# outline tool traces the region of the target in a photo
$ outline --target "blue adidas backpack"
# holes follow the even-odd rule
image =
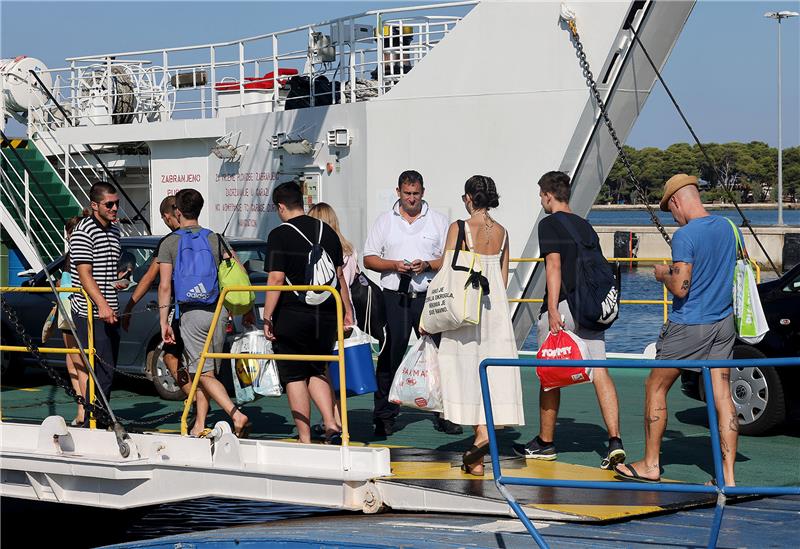
[[[208,305],[215,304],[219,296],[218,269],[207,237],[212,232],[205,228],[195,233],[188,229],[184,229],[176,231],[180,238],[175,262],[173,270],[173,282],[176,304],[191,304]]]

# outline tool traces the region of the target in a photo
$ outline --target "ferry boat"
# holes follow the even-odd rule
[[[512,257],[537,256],[535,225],[542,215],[535,183],[541,173],[557,168],[573,176],[572,211],[586,216],[618,153],[580,63],[582,51],[617,136],[623,143],[656,82],[656,74],[630,30],[635,30],[657,68],[663,67],[693,7],[694,1],[546,2],[489,0],[382,9],[228,42],[128,52],[108,52],[68,57],[64,67],[52,68],[24,55],[0,62],[1,121],[11,116],[27,128],[26,139],[3,147],[2,227],[30,268],[37,270],[62,253],[65,243],[57,222],[86,205],[88,185],[98,179],[114,181],[123,195],[121,229],[128,235],[164,232],[155,203],[183,188],[196,188],[207,199],[200,223],[229,236],[264,238],[279,222],[269,195],[276,184],[293,179],[301,184],[307,205],[324,200],[338,211],[344,234],[361,243],[375,218],[394,204],[396,177],[405,168],[423,173],[429,206],[453,218],[460,216],[462,184],[473,173],[491,174],[504,198],[497,215],[509,229]],[[213,495],[373,512],[384,509],[510,515],[506,494],[490,481],[467,480],[437,452],[396,451],[374,445],[333,447],[268,440],[238,440],[220,423],[210,438],[200,439],[159,432],[125,434],[70,428],[60,416],[50,416],[39,425],[4,421],[0,424],[1,493],[4,497],[121,509]],[[656,492],[586,504],[577,492],[561,498],[545,487],[533,492],[513,489],[529,517],[539,520],[603,521],[707,502],[707,496],[663,497]],[[534,262],[521,262],[514,267],[510,282],[515,333],[520,346],[533,326],[535,310],[523,301],[543,292],[544,277]],[[610,473],[561,463],[561,475],[610,480]],[[524,467],[519,473],[541,476],[558,474],[539,464]]]

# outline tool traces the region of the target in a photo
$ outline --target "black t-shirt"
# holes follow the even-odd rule
[[[559,253],[561,261],[561,274],[562,284],[559,298],[559,302],[565,300],[568,293],[572,293],[575,289],[576,281],[577,244],[563,226],[562,221],[569,223],[576,228],[579,235],[587,241],[597,238],[597,234],[588,222],[576,214],[564,212],[557,214],[562,219],[556,219],[556,214],[547,216],[539,223],[538,232],[540,255],[547,261],[546,256],[551,253]],[[547,312],[548,292],[545,288],[544,301],[541,308],[541,312]]]
[[[293,228],[281,225],[272,230],[268,236],[267,242],[268,256],[268,271],[277,271],[284,272],[287,279],[285,283],[299,285],[305,283],[305,275],[311,244],[305,239]],[[343,255],[341,243],[333,228],[322,222],[323,229],[321,243],[322,248],[328,253],[335,267],[343,266]],[[329,312],[335,312],[336,308],[335,300],[330,297],[317,307],[308,305],[292,292],[281,292],[278,308],[289,307],[297,309],[314,310]],[[286,222],[298,228],[309,240],[316,243],[319,237],[320,221],[307,215],[301,215]]]

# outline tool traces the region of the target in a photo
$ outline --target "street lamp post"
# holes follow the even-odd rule
[[[777,20],[778,24],[777,75],[778,82],[777,86],[778,92],[778,187],[777,191],[778,213],[777,225],[783,225],[783,212],[782,197],[783,193],[782,170],[782,93],[781,88],[782,84],[781,75],[781,24],[782,20],[800,15],[799,13],[790,11],[776,11],[764,13],[765,17]]]

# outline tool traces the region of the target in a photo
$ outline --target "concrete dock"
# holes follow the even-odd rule
[[[665,257],[670,257],[670,249],[655,226],[650,225],[630,226],[616,226],[606,225],[594,227],[598,234],[604,254],[608,257],[619,256],[615,251],[615,232],[631,233],[638,237],[638,249],[635,256],[640,258]],[[800,261],[800,227],[759,226],[754,229],[765,249],[778,269],[787,270],[791,268]],[[762,270],[772,270],[769,262],[753,236],[747,228],[742,227],[746,248],[751,257],[761,266]],[[666,231],[670,236],[676,231],[678,227],[666,227]]]

